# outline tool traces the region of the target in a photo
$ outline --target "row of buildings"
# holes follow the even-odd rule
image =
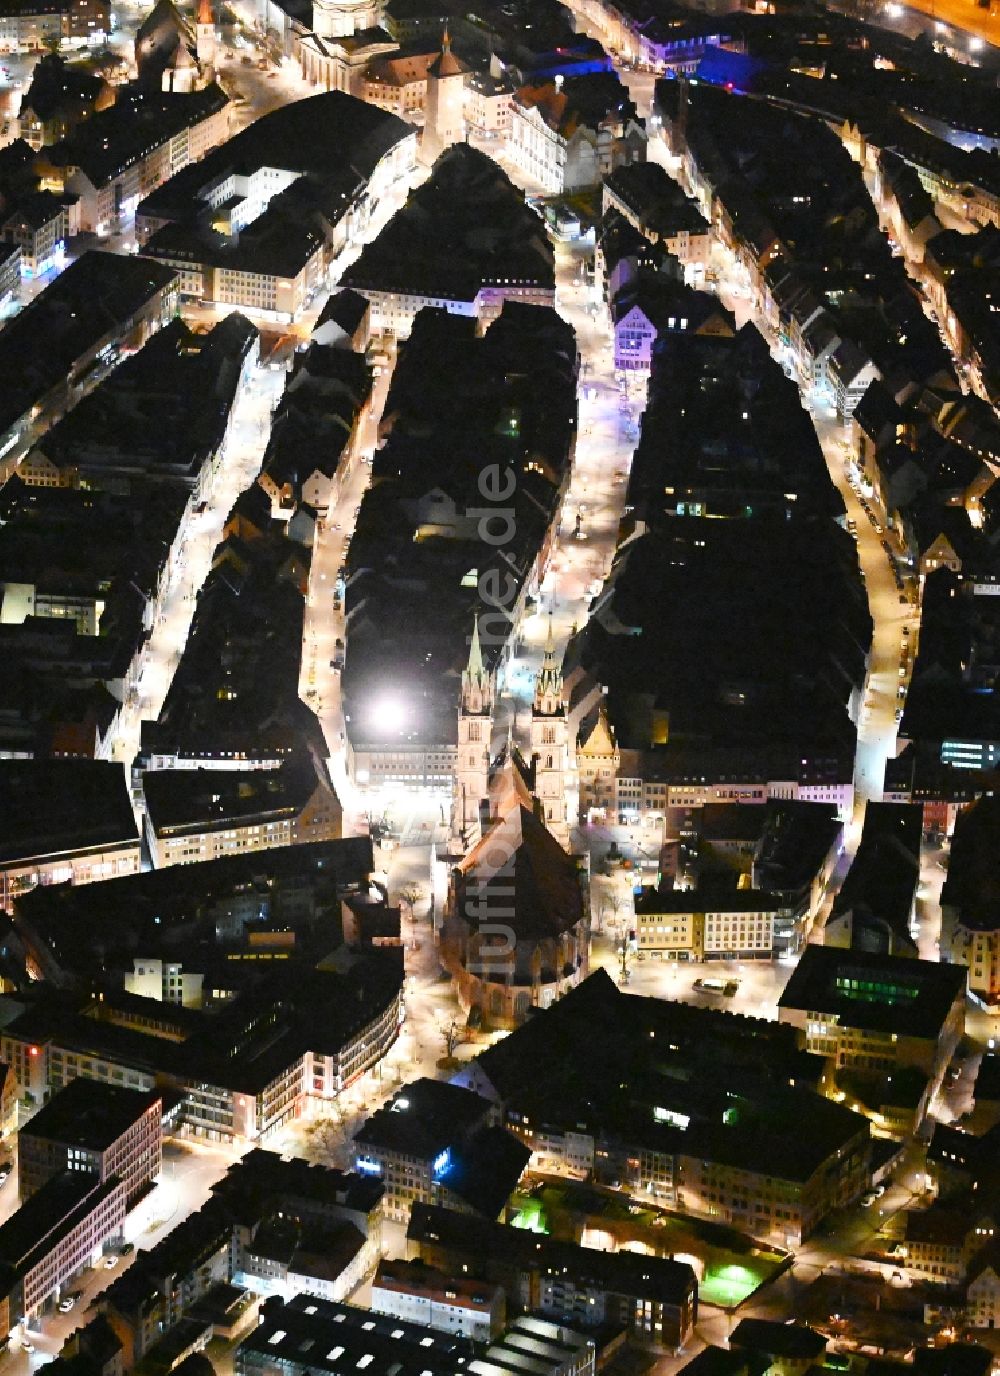
[[[948,365],[947,353],[913,295],[902,263],[891,255],[859,171],[839,137],[821,121],[771,103],[682,78],[657,84],[657,108],[668,151],[679,160],[684,181],[748,276],[754,301],[804,387],[848,418],[871,382],[878,376],[920,384]],[[841,213],[830,217],[832,198]],[[849,300],[849,312],[838,304]]]
[[[313,843],[192,867],[189,880],[164,886],[155,872],[77,888],[38,889],[19,905],[6,951],[11,1019],[5,1025],[3,1053],[17,1080],[19,1094],[36,1105],[79,1076],[144,1090],[169,1084],[178,1090],[179,1121],[186,1131],[216,1141],[259,1140],[302,1111],[309,1097],[331,1098],[379,1060],[395,1039],[402,1016],[402,956],[398,946],[374,946],[372,931],[358,933],[340,917],[340,895],[366,894],[372,854],[366,842]],[[94,931],[97,911],[106,914],[99,956],[73,936],[75,931]]]
[[[174,272],[146,262],[128,261],[115,255],[89,251],[80,256],[3,329],[0,344],[0,363],[8,380],[0,413],[0,474],[5,480],[44,429],[91,389],[122,354],[136,349],[177,311],[177,280]]]
[[[232,445],[235,414],[259,356],[258,331],[236,313],[204,334],[195,334],[176,317],[110,373],[101,366],[96,387],[32,443],[4,488],[0,623],[11,693],[2,738],[6,758],[76,757],[108,759],[124,711],[135,702],[144,681],[152,638],[180,576],[194,515],[212,495]]]
[[[559,193],[597,184],[605,171],[644,156],[645,129],[600,43],[575,30],[568,12],[555,2],[531,10],[483,1],[461,9],[445,1],[425,7],[426,12],[393,14],[391,5],[318,2],[299,11],[264,0],[256,8],[257,23],[300,68],[307,80],[326,89],[350,92],[387,112],[423,125],[423,158],[429,163],[450,144],[467,139],[485,151],[503,150],[521,170],[547,192]]]
[[[138,83],[112,87],[104,78],[53,53],[39,60],[12,124],[16,138],[5,146],[0,157],[0,239],[21,249],[20,274],[32,279],[64,264],[67,239],[83,232],[105,237],[131,230],[139,200],[229,136],[233,108],[225,92],[214,82],[186,91],[159,91]]]
[[[417,131],[402,120],[343,92],[332,91],[279,107],[165,182],[145,189],[135,208],[137,232],[144,256],[177,271],[182,297],[226,307],[248,309],[266,320],[285,322],[294,320],[325,284],[330,265],[347,244],[357,242],[382,202],[406,185],[415,165]]]
[[[814,802],[771,800],[764,804],[712,803],[668,814],[665,827],[668,837],[659,851],[660,887],[646,886],[634,901],[636,952],[667,961],[768,960],[798,951],[810,932],[843,849],[843,826],[833,806]]]
[[[463,143],[445,150],[435,163],[427,181],[417,188],[371,243],[365,246],[343,275],[343,283],[366,297],[371,304],[373,328],[405,338],[420,310],[434,308],[489,324],[508,301],[552,307],[555,294],[553,254],[542,222],[494,159]],[[489,236],[482,233],[484,222],[490,224]]]
[[[381,424],[385,442],[375,454],[372,485],[364,497],[346,562],[346,664],[343,681],[354,776],[361,783],[403,782],[418,787],[449,787],[460,751],[458,833],[476,829],[489,759],[497,673],[513,644],[525,607],[544,576],[575,449],[577,352],[573,330],[550,309],[508,298],[498,318],[481,335],[474,319],[439,308],[420,311],[396,364]],[[457,689],[465,702],[456,723]]]
[[[870,1181],[870,1129],[864,1117],[815,1093],[823,1066],[819,1059],[801,1058],[799,1036],[793,1029],[683,1004],[622,994],[604,972],[596,972],[544,1014],[537,1015],[477,1059],[457,1079],[499,1105],[503,1121],[529,1148],[534,1169],[562,1172],[651,1197],[681,1212],[730,1223],[755,1236],[795,1247],[814,1230],[827,1213],[856,1199]],[[651,1040],[660,1048],[655,1068],[646,1051]],[[711,1075],[697,1071],[711,1063]]]

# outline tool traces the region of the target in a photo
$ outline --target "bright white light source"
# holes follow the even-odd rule
[[[370,711],[370,719],[372,726],[379,730],[392,733],[403,730],[406,725],[408,716],[406,708],[400,699],[386,696],[375,701]]]

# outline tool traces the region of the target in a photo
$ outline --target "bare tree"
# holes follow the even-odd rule
[[[423,886],[418,883],[411,881],[402,887],[399,892],[400,901],[408,908],[411,922],[415,920],[415,905],[425,897]]]
[[[455,1051],[462,1039],[461,1030],[457,1021],[453,1019],[447,1026],[442,1029],[442,1034],[444,1038],[446,1055],[447,1059],[453,1059]]]
[[[600,907],[600,916],[603,920],[608,913],[616,922],[626,907],[626,901],[617,884],[613,884],[609,889],[603,889]]]

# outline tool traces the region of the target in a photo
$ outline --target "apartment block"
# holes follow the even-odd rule
[[[460,1334],[476,1341],[487,1342],[499,1336],[503,1329],[506,1316],[506,1298],[500,1286],[486,1282],[450,1276],[419,1261],[382,1260],[372,1285],[371,1304],[373,1311],[447,1332]]]

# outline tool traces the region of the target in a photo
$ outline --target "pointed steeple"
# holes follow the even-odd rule
[[[214,18],[212,7],[211,0],[199,0],[197,15],[197,23],[200,25],[214,26]]]
[[[474,624],[467,667],[462,678],[479,680],[484,674],[484,670],[478,626],[478,611],[474,617]]]
[[[447,25],[443,31],[441,52],[428,69],[429,76],[437,79],[464,76],[468,69],[466,65],[452,51],[452,43],[449,30]]]
[[[542,665],[536,682],[534,708],[534,712],[549,715],[562,710],[563,681],[561,667],[557,661],[556,656],[553,619],[550,612],[548,632]]]
[[[486,668],[483,659],[478,626],[478,614],[476,612],[470,646],[468,662],[462,674],[462,709],[477,715],[487,713],[492,709],[493,687],[492,676]]]

